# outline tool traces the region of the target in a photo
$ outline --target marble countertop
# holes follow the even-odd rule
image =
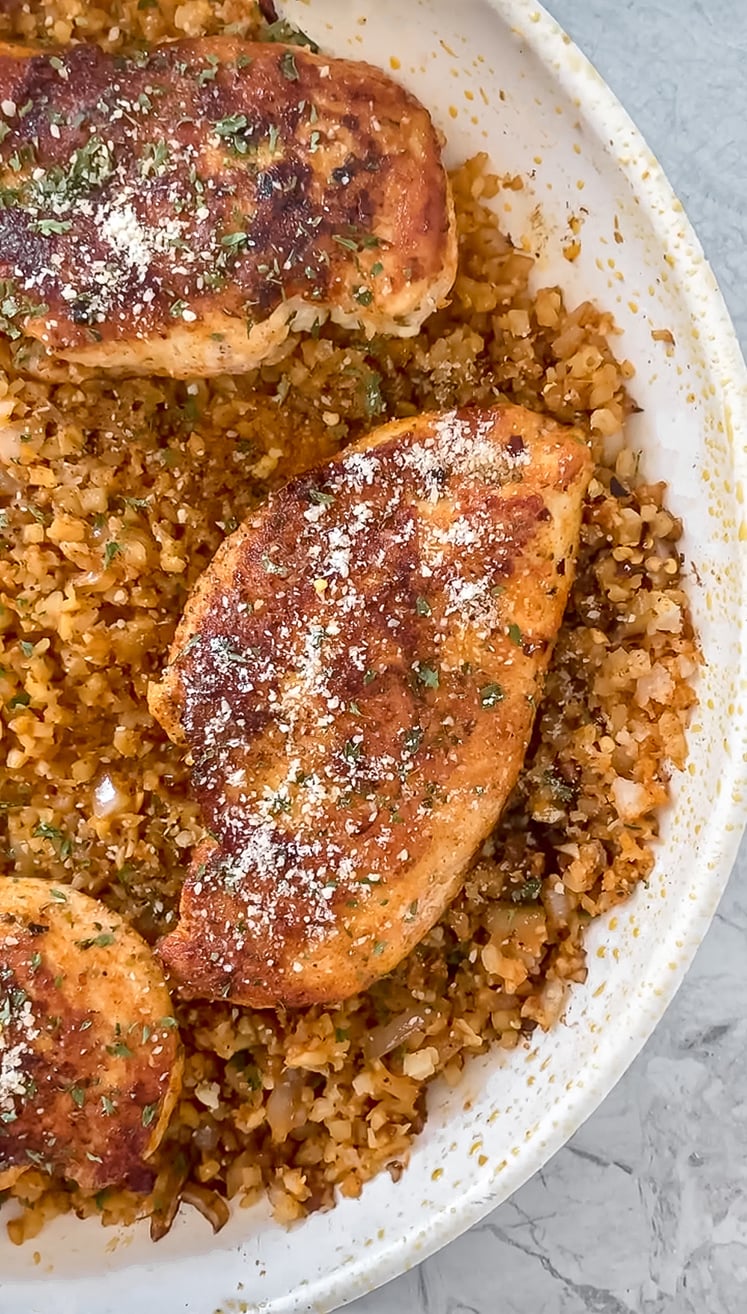
[[[747,1301],[747,844],[743,843],[738,863],[716,919],[673,1005],[623,1080],[566,1147],[519,1192],[461,1238],[405,1276],[352,1305],[353,1314],[746,1314]],[[721,285],[743,345],[747,349],[747,25],[747,0],[545,0],[546,4],[608,81],[645,135],[687,209]]]

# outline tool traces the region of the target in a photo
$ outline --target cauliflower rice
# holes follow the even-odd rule
[[[174,1003],[187,1052],[184,1088],[145,1195],[110,1188],[92,1197],[33,1168],[9,1191],[8,1232],[16,1243],[37,1234],[47,1219],[66,1210],[114,1224],[149,1215],[155,1238],[167,1230],[182,1199],[200,1209],[217,1229],[228,1218],[228,1200],[248,1207],[266,1191],[277,1219],[286,1224],[359,1191],[383,1167],[397,1179],[426,1116],[426,1086],[437,1074],[456,1085],[470,1054],[527,1044],[533,1031],[559,1022],[570,983],[585,980],[584,927],[647,879],[671,769],[683,767],[697,651],[681,581],[680,523],[666,508],[664,484],[648,484],[623,436],[632,366],[615,358],[613,317],[587,302],[569,311],[559,288],[529,288],[533,258],[511,246],[486,203],[521,179],[494,177],[480,155],[452,175],[460,237],[460,268],[451,303],[410,340],[363,340],[333,328],[290,342],[283,361],[249,375],[204,381],[118,380],[57,366],[44,379],[24,373],[24,347],[0,342],[0,873],[41,876],[85,890],[122,914],[153,945],[175,922],[180,884],[201,829],[182,756],[147,713],[146,683],[158,674],[189,591],[225,536],[267,492],[385,420],[433,408],[506,398],[586,428],[598,463],[587,499],[577,577],[520,782],[453,907],[393,974],[341,1006],[258,1012],[221,1003]],[[84,0],[6,0],[0,15],[0,37],[34,41],[95,40],[108,47],[230,30],[249,37],[267,34],[265,21],[242,0],[109,0],[106,10]]]

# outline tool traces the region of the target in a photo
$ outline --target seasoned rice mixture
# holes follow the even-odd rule
[[[55,369],[45,381],[28,377],[4,340],[0,348],[0,736],[0,871],[71,883],[123,913],[152,945],[174,923],[182,877],[201,831],[182,756],[147,713],[146,685],[159,672],[187,594],[222,540],[266,492],[386,419],[504,397],[585,427],[599,462],[585,512],[578,576],[520,784],[454,906],[396,972],[342,1006],[260,1013],[223,1004],[175,1004],[187,1051],[185,1089],[154,1167],[158,1175],[147,1198],[111,1188],[93,1198],[33,1170],[13,1189],[8,1228],[15,1242],[36,1234],[47,1218],[67,1209],[114,1223],[150,1214],[154,1236],[164,1233],[182,1197],[220,1226],[230,1199],[248,1206],[267,1191],[277,1218],[286,1223],[348,1195],[385,1166],[397,1178],[426,1116],[426,1087],[438,1073],[455,1085],[468,1058],[494,1044],[511,1050],[560,1018],[569,984],[585,980],[584,927],[647,878],[670,769],[683,766],[697,652],[680,578],[679,522],[667,511],[663,484],[649,485],[622,436],[632,367],[615,359],[613,318],[588,303],[568,310],[559,288],[529,289],[532,257],[512,248],[485,203],[519,180],[495,178],[478,156],[453,174],[462,259],[452,303],[413,340],[358,340],[332,328],[290,344],[283,362],[250,375],[204,381],[114,380]],[[37,40],[93,39],[109,45],[225,30],[256,36],[261,25],[243,0],[109,0],[104,10],[85,0],[5,0],[0,36]]]

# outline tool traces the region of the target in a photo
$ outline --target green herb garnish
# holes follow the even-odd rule
[[[146,178],[155,173],[164,166],[168,159],[169,153],[169,148],[166,140],[161,140],[156,143],[150,143],[146,145],[140,171],[142,177]]]
[[[439,674],[438,669],[427,663],[420,662],[415,666],[415,671],[418,682],[427,688],[438,688],[440,683]]]
[[[314,53],[319,52],[319,46],[308,36],[285,19],[280,19],[267,26],[260,39],[269,43],[277,43],[308,47]]]
[[[511,890],[510,897],[512,902],[521,904],[535,902],[539,896],[542,884],[541,879],[534,877],[527,879],[522,885]]]
[[[411,728],[404,732],[404,746],[407,752],[414,754],[420,746],[424,735],[423,727],[417,726]]]
[[[264,571],[269,574],[284,577],[288,575],[288,569],[282,565],[272,560],[268,554],[263,554],[262,561],[262,566]]]
[[[26,298],[16,293],[14,286],[10,281],[0,279],[0,331],[4,332],[11,340],[16,340],[22,336],[22,331],[17,325],[16,320],[23,320],[30,316],[37,316],[45,313],[48,308],[46,304],[35,304]]]
[[[334,504],[335,500],[334,494],[328,493],[314,488],[308,490],[309,501],[317,505],[330,506]]]
[[[225,234],[221,239],[221,246],[231,249],[235,249],[246,245],[249,239],[247,233],[242,231]]]
[[[62,840],[64,832],[59,828],[44,822],[38,822],[31,834],[35,837],[47,839],[53,841]]]
[[[214,81],[217,75],[219,63],[218,55],[207,55],[208,67],[204,68],[199,74],[197,79],[198,85],[203,86],[209,82]]]
[[[221,138],[238,154],[246,154],[249,146],[246,135],[249,124],[246,114],[234,114],[217,121],[215,128],[217,135]]]
[[[106,1051],[114,1057],[128,1058],[132,1057],[132,1052],[128,1046],[122,1041],[119,1041],[112,1045],[106,1046]]]
[[[482,707],[487,708],[492,708],[505,698],[505,694],[503,688],[497,683],[490,683],[480,688],[480,702]]]
[[[32,221],[31,225],[32,229],[44,236],[60,235],[69,232],[72,226],[72,220],[58,220],[50,218],[43,218]]]
[[[294,53],[290,50],[286,50],[282,56],[279,64],[280,70],[287,81],[299,81],[299,75],[295,60]]]
[[[92,947],[100,948],[109,946],[115,942],[115,935],[110,932],[100,932],[97,936],[89,938],[76,942],[81,949],[86,950]]]

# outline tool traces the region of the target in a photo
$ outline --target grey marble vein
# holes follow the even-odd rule
[[[747,1314],[747,845],[743,845],[737,866],[716,919],[675,1002],[633,1066],[598,1111],[541,1173],[478,1226],[422,1266],[352,1306],[353,1314]],[[615,90],[657,154],[688,211],[719,280],[743,345],[747,346],[747,0],[546,0],[549,7]]]

